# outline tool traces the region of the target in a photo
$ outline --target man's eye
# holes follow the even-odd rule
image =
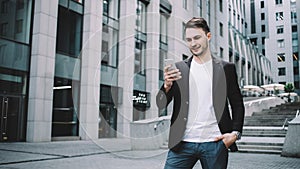
[[[201,38],[201,36],[198,36],[194,37],[195,40],[197,40]]]
[[[193,39],[187,38],[186,41],[189,42]]]

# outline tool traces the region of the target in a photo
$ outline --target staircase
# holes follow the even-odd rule
[[[287,103],[273,107],[267,110],[263,110],[260,112],[256,112],[251,116],[245,118],[243,131],[243,135],[241,140],[237,142],[238,147],[240,152],[253,153],[281,154],[282,149],[284,142],[285,136],[287,132],[287,122],[295,118],[296,113],[299,108],[300,110],[300,102],[295,102],[293,103]]]
[[[245,117],[244,123],[243,134],[241,140],[237,141],[237,145],[239,149],[239,152],[250,153],[254,153],[277,154],[281,154],[287,130],[288,121],[291,121],[295,116],[297,112],[300,108],[300,102],[296,102],[292,103],[287,103],[265,110],[260,111],[262,112],[256,112],[251,116]],[[165,142],[161,147],[161,149],[168,149],[168,142]],[[284,123],[286,123],[284,127]]]

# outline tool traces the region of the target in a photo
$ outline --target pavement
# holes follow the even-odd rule
[[[100,139],[92,141],[84,141],[80,140],[76,141],[58,141],[38,143],[19,142],[15,143],[0,143],[0,169],[69,169],[67,168],[76,169],[159,169],[163,168],[166,156],[168,150],[164,149],[154,150],[131,150],[130,139],[125,139],[114,138],[112,139]],[[264,154],[238,153],[229,153],[229,160],[228,169],[300,169],[300,158],[293,158],[281,157],[280,155]],[[199,161],[193,169],[201,169],[201,165],[200,166]]]

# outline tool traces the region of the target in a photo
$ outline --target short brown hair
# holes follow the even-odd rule
[[[210,29],[208,25],[206,20],[204,18],[200,17],[194,17],[188,21],[185,26],[185,29],[190,28],[202,28],[205,33],[208,34],[206,33],[210,32]]]

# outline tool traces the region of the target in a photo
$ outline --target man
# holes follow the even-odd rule
[[[228,158],[228,148],[233,152],[237,151],[236,140],[240,139],[243,125],[244,115],[244,106],[242,96],[237,81],[237,76],[234,64],[223,61],[213,57],[210,50],[209,43],[211,36],[209,28],[204,18],[194,18],[186,23],[185,37],[192,56],[184,61],[176,62],[177,69],[169,69],[171,65],[167,65],[164,69],[164,83],[156,97],[157,105],[160,109],[166,108],[169,103],[174,99],[173,109],[169,138],[169,150],[165,166],[165,169],[173,168],[171,169],[180,168],[185,169],[192,168],[199,159],[203,169],[223,169],[227,168]],[[228,103],[230,103],[232,116],[229,110]]]

